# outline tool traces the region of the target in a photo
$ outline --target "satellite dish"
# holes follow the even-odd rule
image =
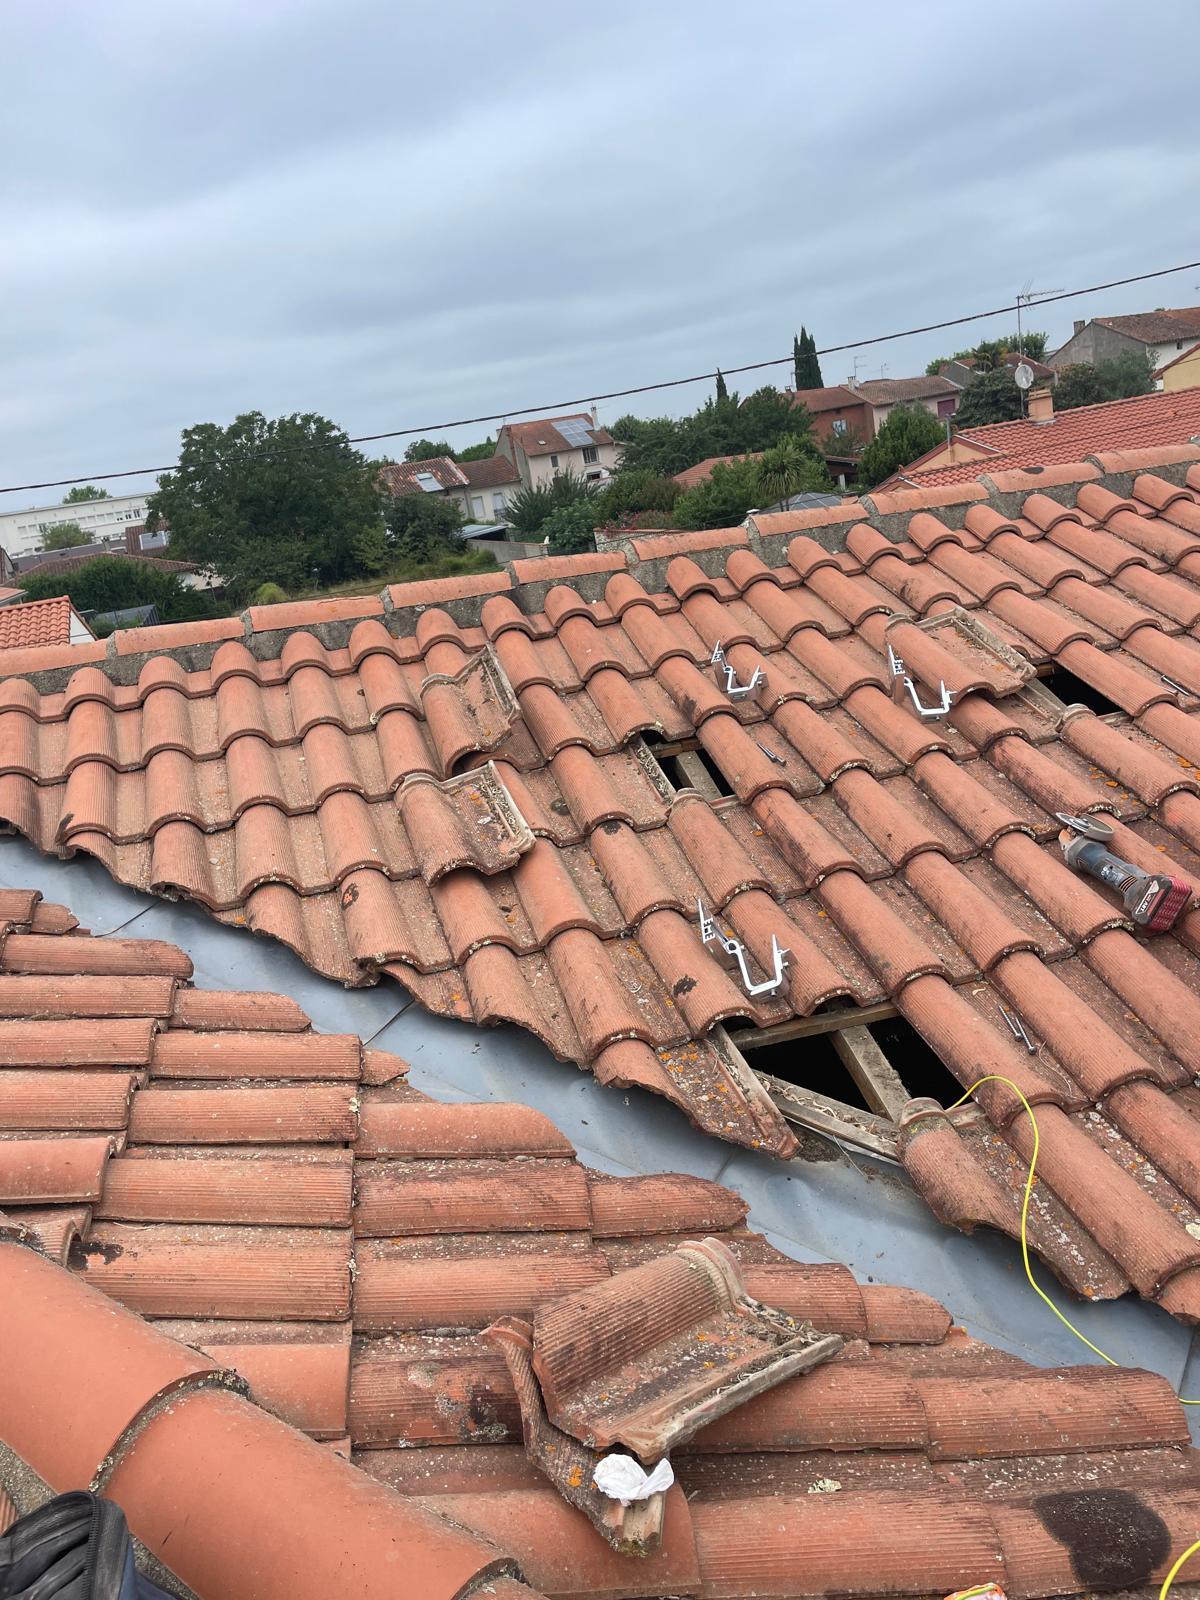
[[[1016,367],[1013,374],[1015,383],[1023,391],[1029,390],[1035,381],[1035,374],[1032,368],[1022,360]]]

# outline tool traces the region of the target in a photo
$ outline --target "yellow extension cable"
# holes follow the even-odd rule
[[[1088,1339],[1065,1315],[1038,1284],[1032,1272],[1028,1242],[1027,1224],[1040,1146],[1040,1135],[1037,1120],[1032,1107],[1024,1094],[1012,1080],[1000,1074],[989,1074],[976,1081],[947,1111],[954,1110],[971,1098],[979,1088],[990,1082],[1002,1083],[1019,1098],[1030,1121],[1033,1135],[1033,1149],[1024,1189],[1020,1222],[1020,1243],[1025,1274],[1032,1289],[1060,1322],[1091,1351],[1107,1364],[1119,1368],[1121,1364]],[[1167,1600],[1172,1585],[1180,1570],[1192,1555],[1200,1551],[1199,1538],[1175,1560],[1160,1589],[1159,1600]],[[966,1591],[960,1598],[985,1592],[991,1586],[984,1585]],[[1200,1400],[1188,1400],[1177,1396],[1182,1406],[1200,1406]]]

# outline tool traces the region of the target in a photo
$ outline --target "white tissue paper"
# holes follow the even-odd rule
[[[648,1473],[634,1457],[615,1452],[603,1458],[593,1472],[593,1483],[606,1497],[617,1500],[624,1506],[666,1491],[674,1482],[674,1474],[669,1460],[664,1458]]]

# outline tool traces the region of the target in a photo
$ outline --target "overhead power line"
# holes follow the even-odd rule
[[[253,452],[249,458],[273,458],[333,447],[345,441],[355,445],[408,437],[430,436],[460,427],[488,424],[548,411],[558,411],[714,380],[716,370],[573,399],[534,405],[506,411],[360,435],[319,445],[309,445]],[[956,327],[1049,304],[1200,268],[1200,260],[1146,272],[1094,285],[1043,295],[1030,300],[1022,297],[1011,304],[880,335],[820,348],[816,353],[823,356]],[[159,475],[176,469],[178,462],[152,467],[88,473],[62,479],[1,486],[0,494],[48,489],[129,477]],[[792,364],[793,354],[721,369],[725,377]]]

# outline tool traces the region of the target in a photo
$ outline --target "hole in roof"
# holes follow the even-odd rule
[[[833,1048],[830,1035],[821,1034],[777,1043],[760,1048],[742,1048],[752,1069],[766,1072],[795,1087],[821,1094],[842,1104],[866,1111],[870,1109],[854,1081]]]
[[[713,782],[721,796],[730,797],[734,795],[734,790],[717,764],[703,748],[699,746],[689,754],[698,760]]]
[[[911,1097],[929,1096],[945,1107],[961,1097],[963,1087],[926,1042],[904,1018],[897,1017],[870,1025],[868,1031],[897,1073]]]
[[[1080,703],[1100,716],[1119,712],[1121,708],[1106,696],[1066,668],[1056,667],[1048,673],[1040,677],[1040,681],[1066,704]]]

